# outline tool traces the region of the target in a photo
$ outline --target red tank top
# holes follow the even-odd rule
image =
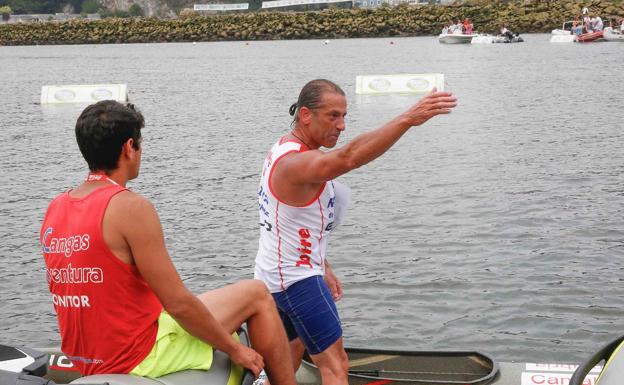
[[[145,358],[154,345],[158,327],[157,320],[162,309],[161,303],[139,273],[135,265],[129,265],[118,259],[110,250],[103,239],[102,226],[103,216],[112,197],[126,188],[114,185],[97,189],[84,198],[76,199],[69,196],[68,191],[55,198],[49,206],[43,222],[40,236],[48,282],[58,320],[62,343],[61,349],[83,375],[103,373],[128,373]]]

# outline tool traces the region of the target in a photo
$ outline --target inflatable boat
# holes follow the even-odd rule
[[[583,385],[620,385],[624,374],[624,335],[612,341],[579,365],[563,363],[538,363],[496,362],[490,355],[475,351],[408,351],[347,348],[349,363],[349,385],[380,385],[394,383],[398,385],[456,385],[533,385],[556,384]],[[146,378],[127,375],[96,375],[81,377],[66,356],[55,349],[33,349],[9,347],[0,345],[0,385],[53,385],[57,384],[160,385],[249,385],[261,383],[231,363],[223,353],[215,352],[212,370],[206,371],[187,370],[156,378]],[[321,383],[320,373],[307,356],[297,373],[297,383],[301,385],[315,385]],[[600,362],[606,362],[603,369]]]
[[[590,42],[599,41],[603,39],[603,31],[594,31],[592,32],[588,32],[577,36],[576,41],[579,42]]]

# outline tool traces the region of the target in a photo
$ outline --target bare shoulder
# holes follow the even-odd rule
[[[143,217],[143,218],[152,216],[156,214],[154,205],[146,198],[141,195],[129,190],[126,190],[114,195],[109,204],[109,211],[116,217],[137,219]]]
[[[283,171],[290,170],[296,173],[300,173],[301,169],[313,166],[313,163],[324,157],[327,154],[323,151],[316,149],[299,152],[294,151],[286,154],[281,158],[279,160],[275,167],[279,168]]]

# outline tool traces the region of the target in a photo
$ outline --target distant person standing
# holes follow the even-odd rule
[[[592,30],[597,31],[601,31],[604,29],[604,25],[602,20],[600,16],[596,15],[591,19]]]
[[[620,31],[623,33],[624,33],[624,18],[621,19]]]
[[[464,29],[466,35],[472,35],[473,31],[473,24],[466,18],[463,23]]]
[[[347,385],[348,360],[343,345],[341,324],[335,304],[343,295],[342,285],[328,263],[328,240],[348,202],[348,189],[333,180],[374,160],[391,148],[411,127],[421,125],[437,115],[450,113],[456,105],[456,99],[451,93],[432,91],[405,112],[379,128],[359,135],[342,147],[333,149],[345,127],[344,118],[347,112],[346,98],[341,88],[329,80],[317,79],[306,84],[300,92],[297,102],[290,107],[289,112],[294,118],[291,131],[274,144],[264,160],[258,194],[258,203],[260,218],[260,236],[254,276],[265,283],[273,295],[289,338],[295,371],[299,367],[304,351],[308,352],[320,371],[323,385]],[[320,146],[333,150],[321,151]]]
[[[589,33],[587,32],[592,32],[591,18],[590,17],[588,14],[584,14],[583,19],[583,24],[584,32]]]

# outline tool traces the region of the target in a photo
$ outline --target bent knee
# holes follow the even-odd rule
[[[265,284],[262,281],[254,279],[245,280],[240,283],[245,286],[245,289],[249,298],[254,298],[252,299],[258,300],[269,301],[272,305],[274,304],[273,299]]]
[[[324,367],[319,367],[321,372],[327,379],[332,378],[329,382],[334,383],[348,384],[348,360],[339,360],[328,365]]]

